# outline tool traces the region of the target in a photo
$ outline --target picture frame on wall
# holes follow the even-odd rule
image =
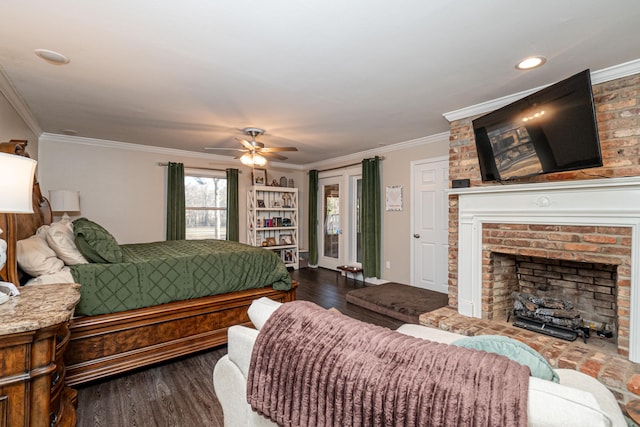
[[[403,211],[403,196],[402,192],[403,188],[402,185],[395,185],[393,186],[386,186],[386,196],[385,201],[386,207],[386,211]]]
[[[254,168],[252,172],[252,184],[255,186],[262,186],[266,185],[267,181],[267,173],[266,169],[264,169]]]

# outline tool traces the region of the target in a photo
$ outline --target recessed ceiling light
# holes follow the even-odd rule
[[[534,68],[541,66],[546,62],[546,58],[542,56],[532,56],[524,59],[517,64],[514,68],[521,70],[526,70]]]
[[[57,52],[51,50],[43,49],[35,49],[35,54],[39,57],[48,62],[55,65],[63,65],[69,63],[70,59],[63,55]]]

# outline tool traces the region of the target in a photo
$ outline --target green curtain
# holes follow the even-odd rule
[[[309,238],[309,264],[314,266],[318,264],[318,246],[317,223],[318,178],[318,170],[311,170],[309,173],[309,218],[308,224]]]
[[[167,221],[166,240],[184,240],[186,235],[185,214],[185,196],[184,173],[184,164],[169,162],[168,167],[167,196]]]
[[[239,241],[239,214],[238,191],[238,169],[228,168],[230,169],[226,169],[227,187],[227,217],[226,230],[227,234],[226,239],[233,241]]]
[[[362,237],[362,264],[364,277],[381,277],[381,208],[380,165],[380,161],[378,156],[372,159],[364,159],[362,162],[362,203],[360,211],[360,221]]]

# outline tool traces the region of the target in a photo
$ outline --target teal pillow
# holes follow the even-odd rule
[[[88,260],[95,263],[117,263],[122,262],[123,254],[116,240],[108,231],[98,224],[85,218],[80,218],[73,221],[73,225],[75,238],[74,240],[77,247],[81,254]]]
[[[559,378],[557,374],[543,356],[527,345],[519,341],[504,336],[492,335],[478,335],[480,336],[467,337],[454,341],[452,345],[494,353],[502,355],[514,361],[530,368],[531,376],[559,383]]]

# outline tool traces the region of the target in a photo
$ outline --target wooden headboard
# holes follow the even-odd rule
[[[12,282],[18,286],[20,283],[20,275],[17,264],[16,251],[17,241],[27,238],[35,234],[36,230],[41,226],[52,222],[52,211],[48,200],[42,195],[39,184],[36,177],[34,177],[33,194],[33,214],[14,214],[0,213],[0,227],[4,232],[0,237],[7,241],[7,261],[5,266],[0,271],[0,280]],[[26,140],[10,140],[12,141],[0,143],[0,152],[8,153],[28,157],[30,157],[26,151],[28,143]]]

